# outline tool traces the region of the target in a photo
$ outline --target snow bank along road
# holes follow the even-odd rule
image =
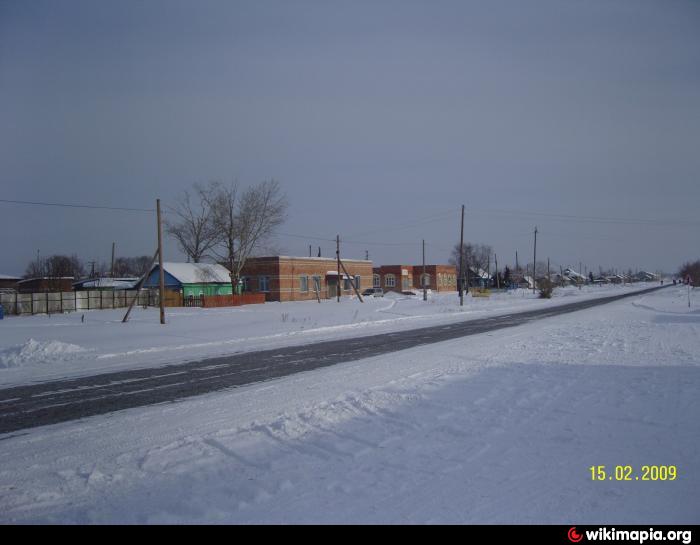
[[[357,360],[424,345],[524,324],[530,321],[585,309],[661,289],[656,287],[646,290],[578,302],[550,308],[398,332],[241,354],[158,368],[104,374],[77,379],[56,381],[35,385],[0,389],[0,434],[33,427],[47,425],[130,408],[172,401],[219,390],[272,379],[339,363]]]

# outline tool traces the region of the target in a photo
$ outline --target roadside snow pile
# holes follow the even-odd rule
[[[88,350],[78,345],[53,340],[47,341],[38,341],[31,338],[24,343],[1,351],[0,352],[0,369],[24,366],[28,364],[41,364],[52,363],[57,361],[72,360],[84,357]]]

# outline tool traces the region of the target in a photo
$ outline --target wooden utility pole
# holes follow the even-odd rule
[[[464,302],[464,297],[463,293],[464,287],[464,269],[463,271],[464,263],[464,256],[463,258],[464,248],[463,238],[464,232],[464,210],[466,206],[462,205],[461,216],[461,223],[460,246],[460,253],[459,276],[459,290],[460,306],[463,306]]]
[[[312,247],[313,246],[309,245],[309,257],[312,257]]]
[[[362,297],[355,282],[355,281],[354,277],[350,276],[343,263],[340,259],[339,262],[345,275],[348,279],[354,291],[362,303],[364,302]]]
[[[519,268],[518,253],[516,249],[516,272],[520,273],[519,272]]]
[[[111,262],[111,273],[110,271],[111,278],[114,278],[114,271],[115,251],[115,242],[112,243]]]
[[[500,289],[500,285],[499,272],[497,258],[497,254],[494,254],[495,262],[495,266],[496,272],[495,270],[496,277],[496,281],[497,289]]]
[[[157,199],[157,227],[158,249],[159,271],[159,293],[160,315],[160,323],[165,325],[164,294],[164,273],[163,258],[162,235],[161,213],[160,204],[160,199]]]
[[[337,267],[337,302],[340,302],[341,299],[340,284],[341,279],[340,274],[341,265],[340,267],[339,241],[339,235],[337,235],[336,243],[337,243],[336,247]]]
[[[489,288],[491,287],[491,283],[490,266],[490,252],[488,256],[487,270],[488,284],[486,287]]]
[[[533,294],[535,293],[536,287],[536,250],[537,236],[538,230],[536,225],[534,232],[534,243],[533,264]]]
[[[423,238],[422,245],[422,254],[423,272],[421,281],[423,289],[423,300],[427,302],[427,297],[426,276],[425,253],[425,241]]]
[[[548,256],[547,261],[548,278],[548,282],[552,283],[551,282],[551,275],[550,264],[550,260]]]
[[[138,299],[141,288],[147,277],[149,276],[152,269],[155,264],[159,254],[159,250],[156,250],[153,256],[150,266],[136,284],[135,289],[136,293],[130,304],[124,317],[121,323],[127,323],[129,315],[135,303]],[[89,296],[88,298],[88,306],[89,304]]]

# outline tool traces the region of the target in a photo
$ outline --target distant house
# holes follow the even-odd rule
[[[74,281],[74,277],[71,276],[67,277],[40,277],[24,279],[17,282],[17,290],[21,293],[48,292],[67,292],[72,291],[72,285]]]
[[[91,290],[109,291],[118,290],[128,290],[134,288],[139,279],[137,278],[93,278],[79,281],[72,284],[74,290],[78,291]]]
[[[658,275],[645,271],[639,271],[633,278],[637,281],[655,281],[659,279]]]
[[[5,290],[16,290],[18,282],[23,278],[9,275],[4,275],[0,274],[0,289]]]
[[[581,283],[586,283],[589,279],[587,277],[574,270],[570,268],[566,268],[563,272],[564,276],[568,278],[571,282],[576,284]]]
[[[171,291],[179,293],[184,297],[206,295],[232,295],[231,277],[228,269],[219,264],[197,263],[181,263],[165,262],[163,266],[165,285],[165,289]],[[151,270],[145,282],[143,287],[149,289],[157,289],[159,285],[160,266],[156,264]]]

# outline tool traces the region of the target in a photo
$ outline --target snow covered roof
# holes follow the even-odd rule
[[[138,279],[139,278],[94,278],[73,283],[73,286],[80,286],[84,288],[103,288],[126,289],[133,288]]]
[[[164,262],[164,270],[183,284],[202,283],[231,283],[231,278],[230,273],[228,269],[219,264],[199,263],[184,263]]]
[[[18,283],[22,283],[40,280],[74,280],[74,276],[54,277],[50,277],[46,276],[44,277],[39,277],[27,278],[19,281]]]
[[[22,278],[20,277],[10,275],[6,275],[0,274],[0,280],[19,280]]]

